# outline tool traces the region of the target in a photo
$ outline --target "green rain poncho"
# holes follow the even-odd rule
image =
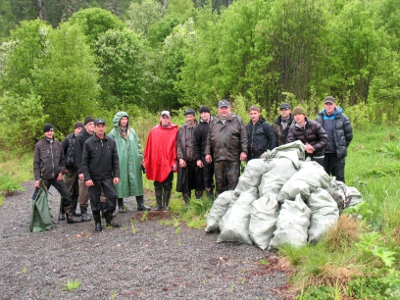
[[[116,114],[113,120],[113,128],[108,135],[115,139],[119,156],[120,178],[120,182],[115,186],[118,198],[125,198],[131,196],[140,196],[144,194],[143,189],[141,166],[143,159],[143,155],[141,151],[140,141],[134,129],[129,126],[129,115],[125,112],[120,111]],[[127,116],[128,122],[126,136],[122,136],[120,129],[120,119]]]

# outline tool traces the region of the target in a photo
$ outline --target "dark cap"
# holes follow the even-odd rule
[[[83,128],[84,126],[84,124],[80,122],[76,122],[74,125],[73,129],[74,127],[74,129],[79,128]]]
[[[43,133],[45,133],[49,131],[54,131],[54,126],[52,124],[48,123],[46,123],[43,127]]]
[[[218,105],[218,108],[225,107],[230,107],[230,103],[226,100],[221,100]]]
[[[91,122],[94,122],[95,121],[93,117],[92,116],[89,116],[85,117],[84,121],[84,125],[86,125]]]
[[[99,118],[95,120],[95,124],[96,126],[100,124],[102,124],[106,125],[106,123],[104,119],[100,118]]]
[[[324,100],[324,104],[328,103],[332,103],[332,104],[336,103],[335,100],[335,98],[331,96],[327,96]]]
[[[196,114],[196,113],[192,108],[188,108],[184,113],[184,116],[191,115],[195,116]]]
[[[201,113],[205,112],[210,113],[210,110],[208,106],[203,105],[203,106],[200,107],[199,112]]]
[[[290,105],[287,103],[282,103],[280,106],[281,111],[283,109],[289,110],[290,109],[291,109]]]
[[[166,115],[166,116],[170,117],[170,112],[165,110],[166,111],[162,111],[160,114],[160,116]]]

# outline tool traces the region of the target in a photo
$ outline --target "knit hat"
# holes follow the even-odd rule
[[[195,111],[191,108],[189,108],[184,112],[184,116],[191,115],[195,116],[196,115]]]
[[[280,106],[281,111],[283,109],[289,110],[291,108],[289,104],[287,103],[282,103]]]
[[[204,106],[201,106],[199,110],[200,114],[204,112],[210,113],[210,110],[208,106],[202,105]]]
[[[54,131],[54,126],[50,123],[46,123],[43,127],[43,133],[45,133],[49,131]]]
[[[94,122],[94,118],[91,116],[87,116],[84,120],[84,125],[86,125],[91,122]]]
[[[306,113],[303,107],[299,106],[298,106],[296,107],[295,107],[293,111],[293,115],[300,114],[306,115]]]
[[[327,96],[324,100],[324,104],[329,103],[334,104],[335,102],[335,101],[334,97],[330,96]]]
[[[76,122],[74,125],[73,129],[74,127],[74,129],[79,128],[83,128],[84,126],[84,124],[80,122]]]

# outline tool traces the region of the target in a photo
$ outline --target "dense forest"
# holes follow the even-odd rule
[[[109,116],[122,109],[138,114],[153,113],[163,109],[177,110],[190,106],[195,108],[203,104],[215,107],[218,100],[225,98],[246,107],[255,104],[261,105],[270,120],[275,116],[280,101],[289,101],[292,105],[303,104],[312,115],[320,108],[323,97],[333,95],[356,124],[371,122],[395,123],[399,121],[400,73],[400,0],[222,0],[216,1],[198,0],[98,0],[0,0],[0,142],[2,150],[31,147],[40,134],[43,122],[54,122],[63,134],[69,131],[74,121],[81,120],[88,114]]]

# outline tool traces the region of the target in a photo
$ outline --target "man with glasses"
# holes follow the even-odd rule
[[[291,108],[289,104],[287,103],[282,103],[280,106],[280,116],[277,118],[272,126],[275,134],[278,140],[278,146],[282,145],[287,143],[287,138],[289,130],[289,127],[292,125],[293,121],[293,116],[291,112]]]
[[[342,108],[338,107],[333,96],[327,96],[324,100],[324,108],[318,115],[316,120],[325,130],[328,136],[328,143],[325,149],[324,167],[326,172],[331,175],[336,177],[337,180],[345,182],[344,170],[345,168],[345,157],[347,154],[347,148],[352,140],[353,136],[351,123],[347,116],[344,115]]]

